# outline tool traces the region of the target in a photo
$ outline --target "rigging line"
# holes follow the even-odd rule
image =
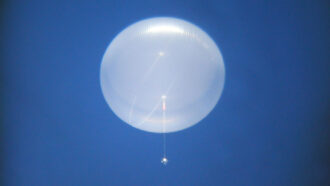
[[[132,122],[132,118],[131,120],[133,111],[135,104],[136,100],[136,96],[134,96],[133,99],[130,109],[129,114],[128,118],[129,116],[129,122]]]
[[[166,111],[167,107],[166,102],[167,94],[169,93],[173,86],[175,82],[174,79],[169,86],[166,92],[162,97],[162,127],[163,131],[162,129],[163,135],[163,157],[167,162],[166,153]],[[166,162],[165,163],[166,165]]]
[[[166,158],[166,133],[163,133],[163,157]]]
[[[152,112],[149,112],[145,118],[139,123],[135,126],[139,126],[145,123],[153,114],[157,109],[158,108],[159,108],[160,103],[161,105],[161,101],[159,101],[151,111]]]
[[[162,98],[162,123],[163,127],[162,125],[163,131],[163,157],[166,158],[166,127],[165,129],[166,125],[166,98],[165,94]]]
[[[139,126],[145,123],[154,113],[159,107],[160,105],[165,103],[166,97],[162,97],[156,104],[155,106],[140,123],[137,124],[137,126]],[[172,81],[166,92],[167,93],[163,96],[165,96],[169,93],[173,86],[175,82],[176,81]],[[163,115],[162,124],[163,126],[163,134],[166,128],[164,128],[165,122],[165,117],[164,119],[165,115]],[[163,110],[163,114],[165,109],[161,109]]]
[[[163,157],[166,158],[166,140],[165,125],[165,121],[166,117],[165,112],[165,108],[163,111]]]

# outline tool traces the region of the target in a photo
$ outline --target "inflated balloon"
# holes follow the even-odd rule
[[[202,30],[196,26],[188,22],[174,18],[152,18],[137,22],[120,32],[111,43],[107,49],[104,55],[101,66],[101,85],[104,97],[115,114],[124,121],[132,126],[145,131],[163,133],[178,131],[194,125],[207,116],[214,107],[219,99],[223,89],[224,84],[225,72],[223,61],[220,51],[212,39]]]

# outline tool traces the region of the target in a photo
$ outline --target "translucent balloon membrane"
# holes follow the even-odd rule
[[[111,43],[107,49],[102,60],[100,77],[103,94],[110,107],[117,116],[130,125],[139,129],[150,132],[163,133],[179,131],[194,125],[207,116],[215,106],[220,97],[224,85],[225,71],[222,57],[218,48],[212,39],[202,30],[196,26],[188,22],[178,19],[177,18],[153,18],[140,21],[130,26],[119,33]]]

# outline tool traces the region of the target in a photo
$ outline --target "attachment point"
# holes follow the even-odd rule
[[[165,157],[163,157],[161,161],[162,164],[165,165],[168,163],[168,159]]]

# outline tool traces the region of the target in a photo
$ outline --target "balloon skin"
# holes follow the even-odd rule
[[[164,133],[173,132],[185,129],[192,126],[197,123],[209,114],[219,100],[224,86],[225,70],[222,56],[214,41],[202,30],[198,27],[186,21],[180,19],[165,17],[153,18],[140,21],[126,28],[115,37],[107,49],[103,57],[100,75],[102,91],[106,101],[115,114],[121,119],[132,126],[145,131],[160,133]]]

